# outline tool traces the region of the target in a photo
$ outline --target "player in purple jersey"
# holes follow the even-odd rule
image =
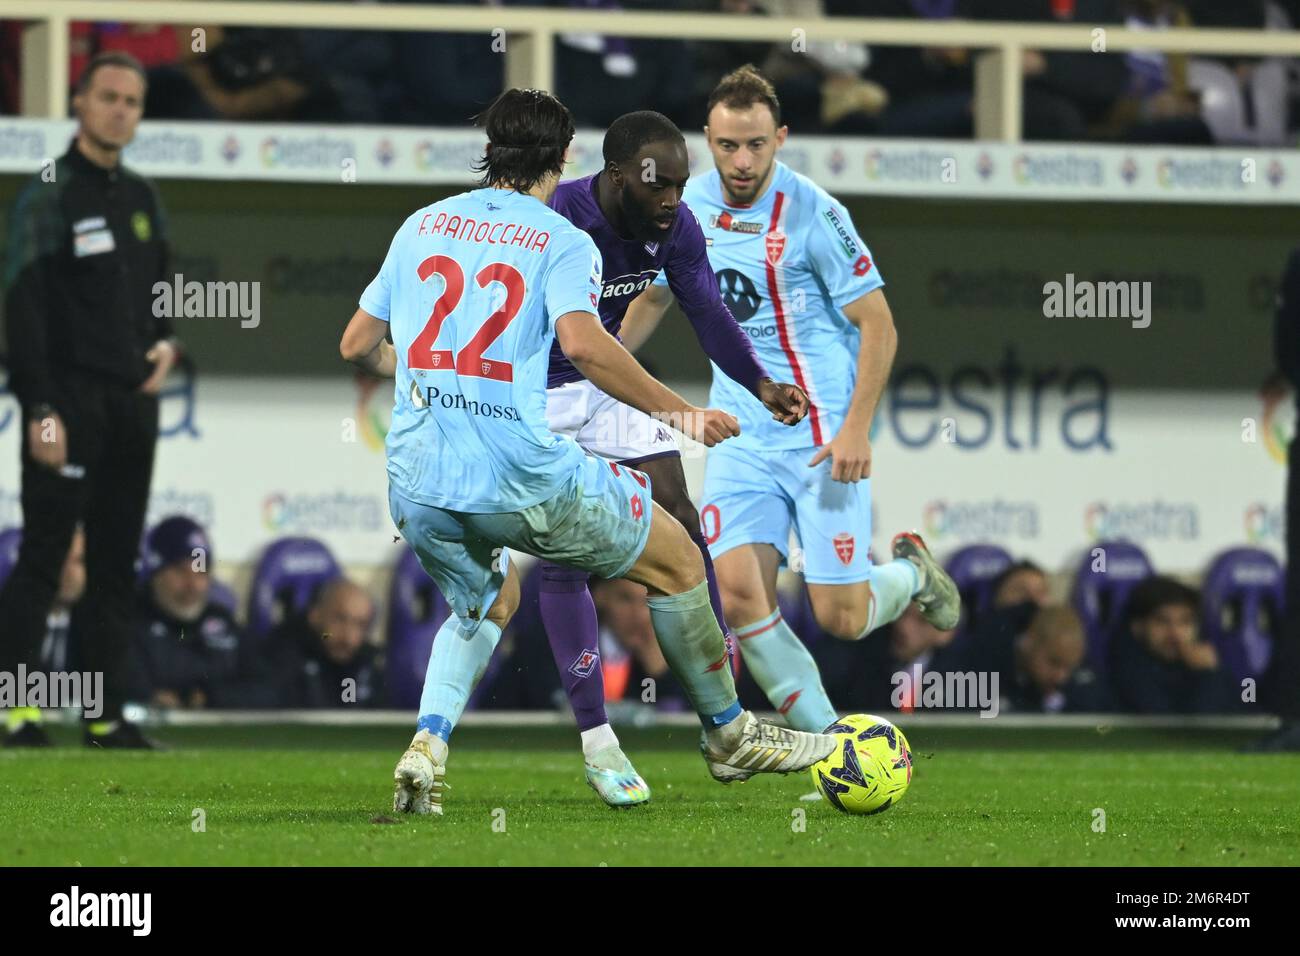
[[[604,169],[598,174],[560,184],[550,206],[593,238],[603,259],[603,282],[596,304],[604,328],[616,336],[628,306],[662,271],[707,355],[783,424],[795,425],[807,414],[808,396],[798,387],[773,381],[719,294],[700,225],[681,199],[690,171],[684,136],[668,117],[652,111],[638,111],[619,117],[608,129],[603,142]],[[548,377],[547,417],[550,430],[573,438],[587,452],[634,467],[650,476],[653,498],[686,529],[703,557],[711,601],[720,626],[726,631],[718,588],[697,511],[689,496],[678,447],[668,422],[629,407],[587,380],[557,346],[553,346]],[[587,780],[610,805],[625,806],[649,800],[649,790],[621,749],[606,717],[599,653],[599,629],[586,571],[544,562],[539,610],[581,733]]]

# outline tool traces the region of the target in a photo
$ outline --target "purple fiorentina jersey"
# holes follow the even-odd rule
[[[597,194],[597,174],[559,184],[550,206],[593,239],[603,258],[603,280],[597,312],[607,331],[617,336],[629,304],[664,270],[670,289],[693,326],[705,353],[731,378],[752,392],[766,373],[752,345],[721,298],[698,221],[685,203],[681,203],[673,226],[659,243],[622,239],[606,219],[599,206]],[[546,387],[582,380],[584,376],[569,361],[555,341],[552,346]]]

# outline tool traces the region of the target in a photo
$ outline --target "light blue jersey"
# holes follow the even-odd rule
[[[812,405],[805,420],[793,428],[774,421],[761,402],[714,365],[709,405],[737,414],[742,434],[726,443],[734,449],[796,449],[817,447],[832,440],[848,408],[855,383],[859,333],[843,314],[842,307],[884,284],[866,246],[856,232],[845,208],[809,179],[776,162],[772,182],[760,200],[749,208],[725,205],[717,170],[690,181],[683,195],[703,227],[709,259],[725,302],[750,338],[773,379],[797,384],[808,393]]]
[[[397,359],[394,408],[386,445],[389,481],[403,496],[420,503],[460,512],[515,513],[553,496],[582,463],[585,455],[574,441],[550,433],[546,420],[546,374],[557,318],[571,311],[596,312],[601,288],[601,257],[590,237],[537,199],[514,191],[486,188],[459,194],[415,212],[397,231],[380,271],[361,296],[360,308],[389,324]]]

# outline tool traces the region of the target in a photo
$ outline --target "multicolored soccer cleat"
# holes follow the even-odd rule
[[[806,769],[829,755],[837,746],[837,737],[798,731],[757,719],[752,713],[746,711],[735,721],[736,729],[730,739],[709,739],[709,735],[703,735],[700,750],[714,779],[724,783],[743,781],[757,773],[788,773]]]
[[[608,806],[619,808],[633,806],[648,802],[650,798],[650,789],[618,746],[610,746],[596,753],[585,765],[586,778],[588,783]]]
[[[918,568],[922,578],[921,589],[915,597],[923,617],[938,630],[950,630],[956,627],[960,619],[961,601],[956,584],[943,568],[932,556],[920,535],[914,532],[903,532],[894,537],[891,547],[893,557],[906,559]]]

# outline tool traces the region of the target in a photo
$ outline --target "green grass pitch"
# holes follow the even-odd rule
[[[797,798],[811,789],[806,774],[758,779],[728,788],[712,782],[695,750],[698,736],[684,729],[621,730],[621,740],[655,793],[649,805],[617,812],[604,807],[584,783],[575,730],[460,728],[453,739],[444,818],[395,818],[391,811],[391,770],[410,735],[409,728],[264,727],[174,728],[157,732],[174,750],[159,754],[88,752],[75,743],[72,728],[55,728],[61,747],[45,751],[0,751],[0,865],[715,865],[1294,865],[1300,862],[1300,756],[1242,756],[1234,751],[1250,734],[1205,731],[946,729],[916,727],[908,731],[918,771],[903,803],[879,816],[854,818]],[[194,832],[195,809],[205,816],[205,832]],[[1105,812],[1105,832],[1094,830],[1097,808]]]

